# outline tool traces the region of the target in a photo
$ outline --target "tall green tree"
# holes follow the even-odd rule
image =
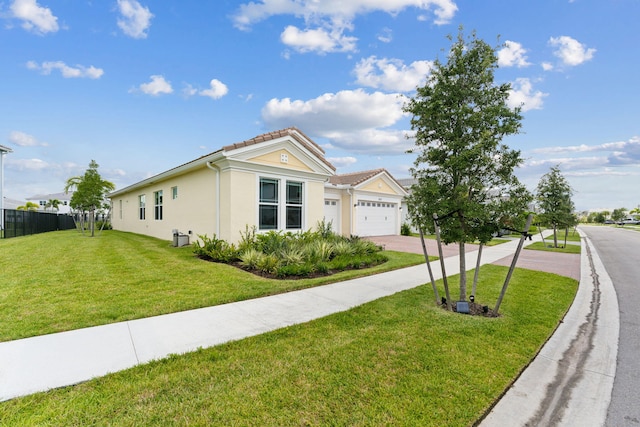
[[[411,125],[415,135],[415,147],[410,152],[418,154],[411,172],[417,183],[411,188],[408,205],[415,227],[434,232],[433,214],[438,216],[443,243],[458,243],[460,256],[460,301],[466,300],[467,290],[465,243],[478,240],[482,243],[488,242],[496,231],[506,225],[515,226],[524,221],[522,214],[532,197],[513,172],[523,161],[519,151],[511,149],[501,141],[505,136],[518,133],[521,126],[521,107],[512,108],[507,104],[510,88],[509,84],[494,84],[494,71],[498,68],[496,49],[476,37],[474,32],[467,40],[461,28],[456,39],[449,37],[452,44],[445,64],[437,59],[425,85],[417,88],[417,94],[405,105],[404,110],[412,115]]]
[[[66,181],[65,192],[68,193],[71,189],[75,189],[70,201],[71,208],[78,210],[83,214],[89,212],[89,225],[92,238],[95,234],[95,220],[96,212],[104,207],[106,203],[106,194],[115,189],[115,185],[112,183],[103,179],[98,172],[99,165],[93,160],[91,160],[89,167],[82,176],[71,177]]]
[[[618,223],[622,222],[626,217],[627,209],[623,207],[624,208],[618,208],[614,209],[611,215],[612,220]]]
[[[562,174],[557,164],[549,172],[542,176],[537,186],[537,192],[536,197],[540,211],[538,216],[542,224],[553,227],[554,247],[558,248],[557,229],[571,227],[577,224],[577,218],[574,212],[574,204],[572,200],[573,191],[567,180]]]

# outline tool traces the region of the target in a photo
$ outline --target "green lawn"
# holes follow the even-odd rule
[[[447,312],[435,306],[430,285],[403,292],[318,320],[182,356],[176,356],[74,386],[0,403],[0,423],[9,426],[107,425],[138,426],[172,425],[347,426],[385,425],[430,426],[463,426],[473,424],[501,394],[528,363],[551,334],[573,299],[577,288],[577,281],[547,273],[516,269],[503,303],[500,318],[474,317]],[[494,306],[508,268],[489,265],[481,269],[476,301]]]
[[[554,252],[574,254],[581,254],[581,245],[568,243],[566,247],[562,247],[554,248],[549,246],[553,246],[553,240],[546,239],[546,245],[542,242],[536,242],[529,245],[525,247],[525,249],[532,250],[537,250]],[[558,246],[563,246],[565,241],[558,241]]]
[[[331,276],[297,280],[275,280],[265,279],[231,266],[203,261],[195,257],[191,247],[173,248],[169,242],[131,233],[105,231],[99,236],[90,238],[73,230],[0,240],[0,341],[4,341],[50,333],[215,305],[294,290],[399,268],[424,262],[422,255],[385,251],[390,261],[369,269],[345,271]]]

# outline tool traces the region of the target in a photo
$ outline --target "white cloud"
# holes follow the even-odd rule
[[[541,65],[544,71],[550,71],[554,69],[554,65],[548,62],[543,62]]]
[[[358,38],[345,36],[343,33],[344,29],[337,28],[331,29],[322,28],[301,30],[292,25],[286,27],[281,36],[281,41],[286,45],[301,53],[312,52],[314,51],[319,53],[355,51],[355,44]]]
[[[148,95],[157,96],[163,94],[169,94],[173,92],[173,89],[170,82],[166,81],[162,75],[152,75],[150,83],[144,83],[139,86],[139,90]]]
[[[311,100],[272,99],[262,108],[262,118],[268,128],[281,128],[296,125],[310,135],[329,139],[332,146],[363,152],[401,153],[408,148],[404,131],[384,129],[394,125],[406,115],[402,110],[404,99],[397,94],[385,94],[380,92],[368,93],[360,89],[353,91],[346,90],[336,93],[327,93]]]
[[[538,91],[534,91],[531,81],[527,78],[518,78],[512,85],[507,103],[512,108],[522,106],[522,111],[527,111],[537,109],[542,109],[543,103],[543,99],[549,94]]]
[[[392,15],[398,14],[405,9],[412,7],[425,11],[432,11],[435,16],[434,21],[437,25],[449,23],[457,11],[457,6],[453,0],[351,0],[347,1],[337,0],[325,0],[321,1],[313,0],[258,0],[240,5],[237,12],[232,18],[235,27],[247,31],[253,24],[277,15],[291,15],[304,19],[306,28],[302,30],[294,26],[288,26],[281,35],[282,42],[301,52],[346,52],[355,50],[356,37],[344,36],[345,30],[353,30],[353,21],[357,16],[375,12],[385,12]],[[382,41],[388,38],[383,36]]]
[[[97,79],[101,77],[104,73],[103,69],[97,68],[93,66],[86,67],[81,65],[77,65],[74,67],[68,65],[61,61],[55,61],[43,62],[42,64],[38,64],[32,60],[26,63],[28,69],[36,70],[40,70],[42,74],[49,75],[54,70],[59,70],[64,78],[86,78]]]
[[[390,43],[393,39],[393,33],[391,29],[386,27],[382,29],[382,31],[377,35],[378,40],[384,43]]]
[[[556,38],[552,37],[549,40],[549,45],[555,47],[554,55],[559,58],[564,65],[571,66],[576,66],[592,59],[596,51],[594,48],[588,48],[583,44],[568,36],[561,36]]]
[[[228,88],[225,84],[215,78],[210,81],[210,87],[206,89],[199,90],[195,88],[190,84],[185,84],[185,87],[182,92],[184,96],[189,97],[197,95],[209,97],[215,100],[220,99],[228,93]]]
[[[600,157],[601,161],[611,166],[632,165],[640,165],[640,136],[635,136],[626,141],[622,141],[605,143],[598,145],[589,145],[583,144],[576,146],[546,147],[532,150],[533,153],[542,154],[570,152],[570,153],[605,152],[610,153],[606,156]]]
[[[519,68],[526,67],[531,65],[527,60],[526,54],[527,50],[523,48],[521,44],[516,42],[507,40],[505,43],[505,47],[499,50],[497,55],[498,57],[498,65],[502,67],[509,67],[516,66]]]
[[[194,88],[191,84],[185,84],[185,86],[182,91],[183,95],[187,97],[193,96],[197,94],[198,92],[198,90]]]
[[[395,59],[378,58],[371,56],[372,57],[362,59],[356,66],[354,70],[357,83],[364,86],[392,91],[405,92],[415,91],[416,87],[424,84],[428,75],[433,67],[433,62],[429,61],[416,61],[407,66],[401,60]]]
[[[225,84],[220,81],[216,79],[212,79],[210,82],[210,88],[208,89],[202,90],[197,93],[200,95],[209,97],[215,100],[224,97],[228,92],[228,88]]]
[[[20,131],[12,131],[9,135],[8,139],[10,143],[14,144],[18,146],[26,147],[33,146],[48,146],[47,142],[41,142],[37,140],[34,136]]]
[[[31,31],[38,34],[44,34],[50,32],[57,32],[59,28],[57,21],[57,17],[53,15],[52,11],[48,8],[38,5],[36,0],[14,0],[10,8],[14,17],[23,20],[22,27],[28,31]]]
[[[117,20],[118,27],[127,35],[134,38],[147,38],[147,31],[151,24],[151,20],[154,16],[147,7],[143,6],[136,0],[118,0],[118,8],[122,17]]]
[[[247,29],[253,24],[277,15],[292,15],[305,18],[307,22],[328,17],[333,20],[350,21],[357,15],[380,11],[394,15],[409,7],[415,7],[427,11],[433,10],[434,15],[436,16],[435,23],[439,25],[449,23],[455,14],[458,8],[453,0],[386,0],[382,1],[360,0],[326,0],[322,1],[312,0],[287,1],[279,0],[257,0],[252,2],[241,5],[233,18],[235,26],[241,29]]]
[[[348,156],[344,157],[328,157],[327,160],[337,168],[345,168],[357,162],[356,158],[351,156]]]
[[[26,170],[31,171],[37,171],[46,169],[50,167],[48,163],[40,159],[35,158],[31,159],[7,158],[7,167],[16,170],[22,171]]]

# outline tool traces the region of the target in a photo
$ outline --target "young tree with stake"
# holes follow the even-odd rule
[[[444,244],[458,242],[460,257],[460,302],[467,299],[467,284],[465,255],[465,242],[488,242],[496,231],[510,221],[517,221],[518,216],[527,209],[531,196],[514,175],[514,169],[522,163],[520,152],[511,149],[500,141],[506,136],[518,133],[521,126],[520,107],[512,108],[507,104],[510,84],[495,85],[494,72],[497,67],[496,49],[476,37],[475,32],[466,40],[461,29],[453,42],[445,64],[437,60],[425,85],[417,88],[417,93],[403,108],[412,115],[411,123],[415,136],[415,148],[409,151],[417,154],[411,173],[417,182],[411,189],[408,204],[415,227],[434,232],[433,213],[437,218]]]

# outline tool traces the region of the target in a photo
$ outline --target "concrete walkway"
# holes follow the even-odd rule
[[[251,336],[347,310],[370,301],[429,282],[426,266],[420,265],[399,270],[309,289],[241,302],[137,320],[0,343],[0,401],[41,391],[73,384],[174,354],[179,354]],[[618,316],[615,291],[597,255],[587,240],[588,250],[581,256],[582,274],[578,295],[561,325],[536,358],[482,422],[481,426],[568,425],[601,425],[607,409],[614,377],[617,348]],[[503,261],[513,255],[518,241],[483,249],[483,264]],[[445,258],[446,274],[457,274],[459,266],[458,256]],[[466,261],[469,268],[475,267],[477,252],[466,253]],[[440,262],[433,262],[432,269],[437,279],[442,277]],[[541,240],[539,235],[533,237],[533,242]]]

